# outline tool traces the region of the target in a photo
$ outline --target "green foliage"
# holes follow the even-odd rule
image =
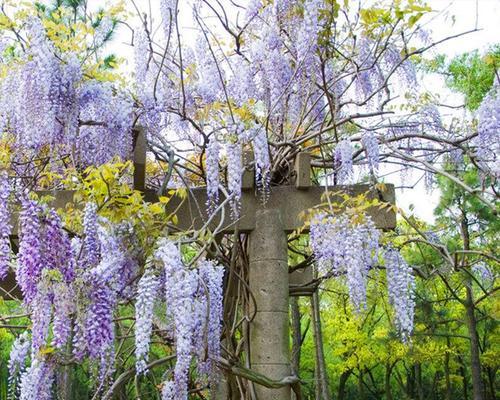
[[[446,82],[449,87],[454,90],[464,94],[466,107],[470,110],[476,110],[479,106],[483,98],[490,89],[494,81],[496,71],[500,65],[500,45],[495,45],[488,50],[483,56],[477,50],[469,53],[465,53],[452,59],[450,63],[441,70],[446,76]]]

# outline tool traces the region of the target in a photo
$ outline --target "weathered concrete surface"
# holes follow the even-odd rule
[[[289,296],[311,296],[317,288],[317,283],[313,277],[313,271],[312,266],[308,266],[308,267],[296,270],[290,273],[289,274]]]
[[[301,215],[304,211],[322,203],[322,198],[327,188],[320,186],[313,186],[306,190],[299,190],[294,186],[280,186],[271,188],[269,199],[265,205],[261,202],[260,195],[252,191],[246,191],[242,193],[241,217],[237,224],[239,232],[247,233],[256,228],[256,213],[268,209],[279,209],[281,213],[284,231],[289,233],[303,226],[304,222]],[[177,211],[179,230],[200,229],[209,218],[206,211],[207,197],[205,186],[189,189],[187,199],[182,199],[174,196],[167,205],[166,214]],[[394,185],[386,185],[386,191],[382,193],[372,189],[367,185],[353,185],[351,186],[334,186],[327,189],[332,192],[341,190],[354,196],[368,192],[368,198],[380,198],[388,203],[395,204]],[[394,211],[386,209],[382,210],[373,207],[367,210],[377,228],[385,230],[394,229],[396,225],[396,215]],[[63,208],[68,203],[72,201],[74,192],[65,190],[54,192],[38,192],[43,195],[53,195],[56,199],[50,204],[56,208]],[[228,204],[225,211],[226,220],[220,233],[233,233],[236,225],[230,218],[230,210]],[[147,201],[157,201],[156,191],[145,191],[144,196]],[[209,227],[214,230],[220,222],[220,214],[214,218]],[[15,214],[12,221],[15,235],[17,231],[17,217]],[[221,192],[221,199],[225,198]],[[331,201],[336,201],[334,196]]]
[[[294,168],[296,176],[295,185],[297,189],[303,190],[308,189],[311,185],[311,157],[310,153],[301,152],[296,155],[295,164]]]
[[[287,240],[279,209],[258,209],[255,216],[255,229],[250,233],[249,242],[249,284],[256,301],[255,316],[250,325],[250,363],[252,369],[267,376],[272,379],[279,380],[290,375],[289,345],[288,288]],[[271,389],[255,384],[257,399],[262,400],[290,400],[291,394],[290,386],[277,389]]]

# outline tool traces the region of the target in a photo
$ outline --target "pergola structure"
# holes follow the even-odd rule
[[[272,186],[268,200],[264,205],[255,190],[251,172],[247,171],[243,178],[241,206],[241,217],[236,221],[221,220],[221,215],[230,215],[229,205],[208,223],[208,228],[218,228],[219,233],[226,234],[237,232],[249,234],[249,286],[255,300],[252,312],[255,316],[250,323],[250,365],[253,371],[264,375],[276,382],[291,376],[289,342],[289,296],[310,296],[316,289],[311,268],[289,272],[287,234],[304,226],[304,222],[300,217],[303,211],[323,203],[322,196],[327,190],[333,193],[340,191],[353,195],[368,193],[368,198],[376,198],[391,204],[395,203],[394,185],[386,185],[384,193],[365,185],[357,185],[324,187],[311,185],[310,156],[306,153],[299,153],[295,163],[296,181],[294,186]],[[174,197],[167,204],[167,213],[176,212],[179,230],[201,229],[209,219],[206,211],[207,195],[204,186],[189,189],[187,198]],[[154,202],[157,198],[156,192],[145,188],[146,143],[143,134],[138,132],[134,153],[134,188],[143,191],[146,200]],[[396,227],[396,216],[391,206],[385,209],[372,208],[367,211],[378,229],[388,230]],[[289,400],[291,396],[290,385],[285,383],[276,389],[259,385],[254,386],[258,400]],[[10,274],[0,285],[0,295],[6,298],[20,298],[21,294],[17,287],[14,275]],[[49,192],[56,198],[51,205],[56,208],[62,207],[73,200],[73,191]]]

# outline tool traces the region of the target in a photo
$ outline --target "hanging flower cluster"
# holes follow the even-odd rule
[[[317,262],[319,273],[325,277],[345,275],[351,301],[358,312],[366,303],[366,288],[368,272],[378,262],[380,235],[370,218],[365,216],[360,220],[351,220],[346,214],[336,215],[331,215],[324,213],[317,213],[310,222],[310,244]],[[398,251],[390,247],[383,252],[385,262],[389,299],[395,311],[395,325],[403,340],[407,341],[413,329],[413,321],[415,304],[414,297],[415,282],[411,267],[409,267]]]
[[[347,139],[343,139],[345,140],[340,141],[336,147],[334,156],[336,165],[338,168],[338,183],[342,183],[347,184],[352,177],[353,173],[353,159],[352,155],[353,151],[351,142]]]
[[[9,399],[19,398],[19,393],[18,386],[22,375],[26,369],[27,362],[29,357],[29,353],[31,348],[31,344],[27,330],[15,339],[10,354],[8,364],[8,370],[9,374],[8,383],[9,384],[8,395]]]
[[[77,163],[84,166],[109,162],[115,155],[125,158],[130,155],[132,147],[132,98],[118,91],[108,83],[95,80],[84,79],[82,71],[82,61],[74,53],[61,53],[48,38],[42,22],[38,17],[33,16],[28,18],[24,28],[27,39],[25,51],[8,66],[12,69],[0,82],[0,127],[3,133],[13,134],[20,149],[36,151],[47,145],[62,154],[73,152]],[[108,34],[111,28],[108,21],[101,21],[104,36]]]
[[[362,137],[361,141],[365,150],[369,167],[372,171],[377,172],[378,170],[380,159],[379,148],[379,144],[378,140],[376,136],[373,132],[367,132]]]
[[[34,358],[30,366],[22,376],[20,386],[20,400],[31,400],[35,399],[40,400],[52,400],[52,385],[55,379],[55,364],[51,362]]]
[[[148,269],[139,282],[136,305],[136,370],[138,374],[146,372],[148,355],[151,338],[154,301],[164,301],[166,305],[168,330],[175,342],[176,361],[172,379],[165,381],[163,389],[163,400],[187,399],[189,369],[193,359],[198,360],[198,371],[213,381],[215,372],[212,362],[220,356],[220,342],[222,315],[222,288],[223,268],[208,260],[200,261],[197,269],[187,269],[183,263],[180,252],[177,246],[167,239],[160,239],[153,263],[162,265],[165,278],[164,297],[159,295],[159,278],[153,269]]]
[[[500,176],[500,162],[498,156],[500,153],[500,142],[499,138],[500,126],[500,85],[497,83],[489,93],[484,98],[477,112],[478,122],[478,134],[476,142],[477,149],[476,153],[478,160],[490,170],[494,176]]]
[[[57,213],[53,209],[40,205],[35,200],[23,199],[20,217],[20,240],[16,277],[24,296],[24,303],[31,316],[31,343],[22,337],[13,349],[11,366],[12,390],[20,392],[20,398],[50,398],[54,364],[45,355],[44,349],[50,346],[60,350],[65,349],[71,336],[71,328],[74,324],[73,355],[80,361],[87,356],[98,364],[100,382],[104,382],[114,371],[114,328],[113,315],[118,301],[127,294],[125,288],[129,286],[137,272],[137,263],[133,251],[130,247],[129,229],[120,225],[114,227],[107,220],[98,218],[96,204],[88,203],[84,209],[83,238],[70,240]],[[31,367],[24,372],[20,380],[16,377],[22,369],[21,350],[26,347],[28,342],[31,352]]]
[[[0,171],[0,281],[6,277],[8,271],[11,253],[10,244],[11,225],[10,218],[9,207],[10,185],[8,175],[6,171]]]
[[[139,281],[137,289],[137,294],[135,306],[136,321],[135,332],[135,341],[136,371],[138,375],[146,372],[147,368],[146,364],[148,360],[148,356],[153,323],[152,319],[155,300],[158,296],[159,283],[159,279],[155,274],[154,270],[149,267]]]
[[[415,280],[412,269],[406,262],[398,251],[393,248],[389,248],[384,251],[384,256],[386,271],[389,299],[394,309],[395,317],[395,324],[398,331],[404,341],[407,341],[413,330],[413,326],[415,302],[414,298]]]
[[[319,271],[322,275],[333,276],[345,275],[350,296],[351,302],[358,311],[366,305],[366,281],[369,270],[375,265],[378,256],[379,240],[379,233],[370,218],[365,216],[362,222],[351,221],[345,214],[337,215],[329,215],[322,212],[313,217],[310,227],[310,243],[317,262]]]
[[[230,143],[226,145],[227,159],[227,174],[228,188],[230,193],[233,197],[231,203],[231,209],[232,217],[236,219],[240,214],[241,196],[242,190],[241,186],[242,182],[242,174],[243,172],[241,143],[238,142],[234,143]]]
[[[214,211],[218,202],[219,198],[219,165],[220,149],[220,145],[217,139],[214,134],[210,140],[206,148],[206,176],[207,190],[208,204],[207,204],[209,212]]]
[[[325,61],[322,52],[329,51],[328,34],[333,26],[326,16],[330,7],[324,0],[307,0],[299,2],[284,1],[270,2],[252,1],[247,6],[242,27],[248,40],[230,39],[231,50],[225,40],[212,40],[210,29],[200,24],[198,37],[193,46],[183,45],[175,34],[175,21],[178,3],[163,0],[160,5],[163,36],[158,42],[164,44],[165,52],[160,61],[154,48],[151,34],[143,26],[139,27],[134,38],[136,87],[139,101],[139,122],[146,127],[150,142],[170,143],[169,136],[186,139],[206,153],[205,169],[209,212],[216,208],[219,183],[219,162],[223,151],[228,158],[227,183],[229,193],[233,196],[232,216],[238,218],[241,195],[239,185],[244,167],[240,156],[242,147],[251,144],[254,152],[256,185],[266,201],[273,176],[271,166],[280,170],[295,153],[268,143],[293,143],[297,137],[324,128],[327,133],[331,129],[323,124],[329,120],[339,121],[355,113],[362,126],[369,126],[369,116],[360,118],[367,111],[377,117],[390,99],[395,79],[406,83],[402,86],[411,90],[416,87],[415,69],[399,37],[390,37],[382,47],[375,37],[361,32],[346,39],[339,50],[353,62]],[[337,170],[337,183],[349,183],[354,176],[353,146],[348,138],[353,133],[344,128],[350,124],[338,122],[339,128],[335,130],[337,144],[334,163]],[[383,135],[383,124],[371,126],[363,140],[371,172],[377,172],[379,160],[378,137]],[[194,2],[192,9],[195,18],[203,19],[203,2]],[[298,148],[316,146],[317,140],[298,142]]]

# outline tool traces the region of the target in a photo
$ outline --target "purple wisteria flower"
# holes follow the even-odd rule
[[[52,400],[52,388],[55,378],[55,365],[51,362],[36,358],[35,358],[28,369],[22,375],[20,387],[20,400]]]
[[[227,160],[227,174],[228,188],[230,193],[233,197],[231,201],[231,212],[233,219],[237,219],[240,215],[241,197],[241,189],[243,169],[242,162],[242,147],[241,143],[237,142],[235,143],[230,143],[226,144]]]
[[[97,206],[95,203],[87,203],[85,207],[83,222],[84,229],[83,252],[83,263],[86,268],[90,268],[95,266],[98,264],[100,256],[100,249],[98,237]]]
[[[8,270],[11,256],[10,237],[12,227],[10,222],[9,199],[11,190],[9,180],[8,173],[5,171],[0,171],[0,281],[6,277]]]
[[[18,386],[22,375],[25,371],[31,348],[31,342],[27,330],[15,339],[9,355],[8,368],[9,375],[8,382],[9,387],[8,394],[8,398],[15,398],[19,397],[19,393]]]
[[[384,253],[389,299],[394,309],[394,314],[396,328],[404,341],[407,341],[413,330],[413,326],[415,302],[414,300],[415,280],[412,269],[406,262],[397,250],[393,248],[387,248]]]
[[[153,310],[155,301],[158,295],[159,284],[159,280],[153,269],[147,269],[139,281],[137,289],[137,294],[135,308],[136,319],[135,332],[135,339],[136,347],[135,351],[136,361],[136,374],[146,373],[146,365],[148,358],[152,329]]]
[[[265,130],[257,128],[256,127],[257,132],[253,138],[253,144],[255,163],[255,181],[257,187],[261,192],[265,203],[269,195],[270,175],[271,164],[267,136]]]
[[[220,145],[214,134],[210,140],[206,148],[206,176],[207,188],[208,204],[207,204],[209,212],[212,212],[216,207],[218,203],[219,197],[219,169],[220,150]]]
[[[478,135],[476,141],[477,148],[476,153],[478,160],[495,176],[500,176],[500,164],[498,160],[498,154],[500,154],[500,85],[496,84],[493,88],[484,98],[477,112],[478,124]]]
[[[16,271],[16,279],[23,293],[25,303],[29,304],[35,295],[37,290],[37,285],[40,278],[43,267],[43,255],[42,228],[40,216],[42,210],[35,201],[23,199],[22,204],[22,209],[20,215],[20,238],[18,258],[18,267]]]
[[[319,273],[326,276],[338,276],[345,273],[351,302],[358,311],[366,305],[366,283],[368,272],[376,262],[378,256],[379,238],[379,233],[370,218],[365,215],[363,223],[354,223],[345,215],[328,215],[324,213],[318,213],[311,222],[310,231],[310,241],[313,252],[318,264]]]
[[[335,149],[335,162],[338,167],[338,171],[337,178],[339,183],[347,183],[351,178],[353,174],[353,162],[352,155],[353,151],[351,141],[348,139],[342,139],[337,145]]]
[[[377,136],[372,132],[366,132],[363,136],[361,140],[366,153],[369,167],[373,171],[377,173],[380,160],[379,149],[379,144]]]
[[[220,344],[222,313],[222,281],[224,270],[212,261],[205,260],[199,261],[197,269],[189,269],[183,264],[179,248],[166,238],[161,238],[154,258],[163,265],[165,276],[165,299],[167,314],[168,329],[175,339],[176,362],[173,374],[173,380],[164,382],[163,398],[182,399],[187,399],[188,381],[190,366],[193,359],[197,359],[198,371],[202,374],[208,376],[211,383],[215,382],[215,366],[213,362],[220,354]],[[141,293],[141,298],[136,305],[136,310],[144,311],[145,316],[140,318],[141,325],[136,329],[136,341],[140,355],[140,360],[137,369],[138,373],[142,372],[149,347],[150,333],[151,303],[146,304]],[[145,277],[142,284],[147,285],[151,282],[149,277]],[[144,310],[147,304],[148,311]],[[144,289],[144,293],[149,292]]]
[[[209,345],[207,351],[208,355],[207,359],[200,368],[211,377],[212,383],[215,383],[216,376],[213,361],[220,357],[221,352],[220,347],[220,340],[222,328],[223,308],[223,281],[224,269],[210,260],[202,260],[199,265],[199,280],[204,283],[203,287],[204,297],[202,301],[209,308],[208,313],[208,325],[205,329],[199,331],[206,331],[206,339],[203,337],[201,342],[195,343],[198,348],[204,348],[206,343]],[[200,315],[202,324],[207,321],[207,315]]]

